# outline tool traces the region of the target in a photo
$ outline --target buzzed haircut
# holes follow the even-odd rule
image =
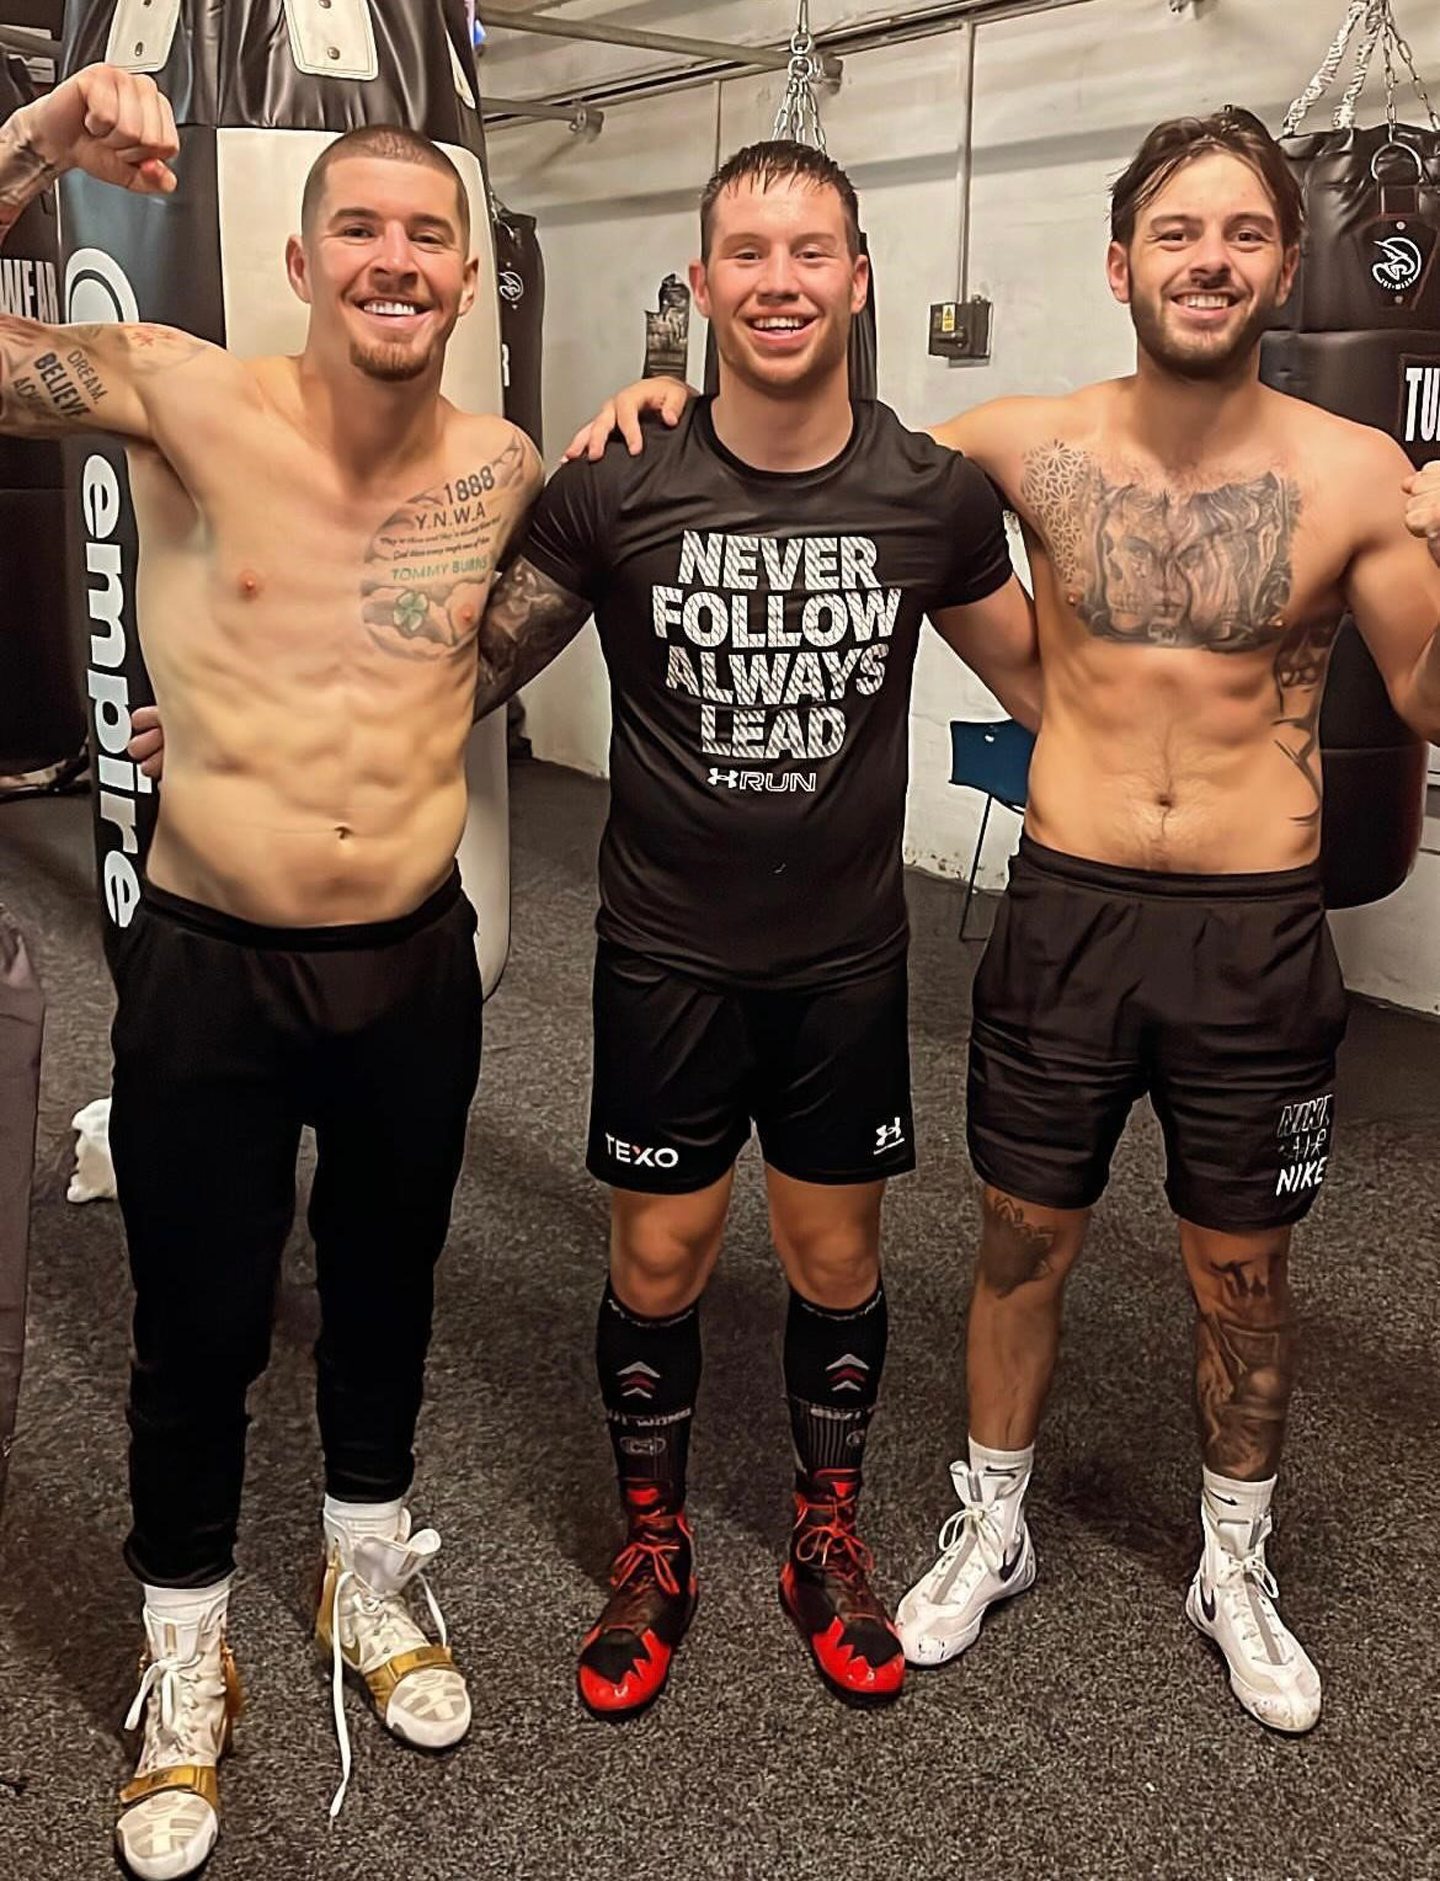
[[[856,192],[847,174],[829,155],[810,145],[790,140],[769,140],[748,146],[733,154],[707,183],[700,200],[701,258],[708,258],[716,202],[723,191],[748,182],[763,192],[780,183],[798,179],[817,189],[830,188],[838,195],[845,213],[847,243],[852,257],[860,253],[859,208]]]
[[[302,199],[301,219],[302,231],[309,234],[322,197],[328,173],[334,163],[352,157],[369,157],[421,165],[451,178],[455,188],[461,245],[468,251],[470,232],[469,195],[456,165],[432,140],[406,127],[387,123],[360,126],[337,137],[320,153],[308,173]]]
[[[1161,122],[1148,134],[1132,162],[1113,185],[1111,196],[1111,233],[1114,241],[1128,248],[1140,215],[1178,171],[1194,160],[1211,153],[1226,153],[1245,163],[1259,177],[1274,205],[1282,244],[1288,249],[1300,242],[1304,227],[1304,206],[1301,188],[1278,142],[1258,118],[1246,110],[1229,106],[1206,117],[1181,117]]]

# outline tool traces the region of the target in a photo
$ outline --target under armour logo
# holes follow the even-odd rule
[[[638,1359],[630,1365],[621,1369],[618,1375],[622,1397],[653,1398],[661,1374]]]
[[[877,1126],[874,1154],[879,1155],[890,1149],[898,1147],[904,1142],[905,1133],[901,1118],[897,1115],[890,1123]]]
[[[859,1392],[863,1387],[870,1368],[867,1363],[853,1353],[846,1353],[825,1368],[833,1392],[850,1391]]]

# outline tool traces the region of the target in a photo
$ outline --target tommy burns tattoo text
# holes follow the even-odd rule
[[[509,518],[506,502],[496,500],[520,478],[525,466],[525,446],[517,438],[491,462],[412,497],[381,526],[367,547],[361,591],[362,615],[375,645],[382,651],[400,658],[444,658],[473,643],[494,569],[497,544]]]

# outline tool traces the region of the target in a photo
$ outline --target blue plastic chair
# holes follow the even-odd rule
[[[1028,774],[1035,741],[1035,734],[1012,719],[993,721],[951,721],[952,760],[951,783],[983,792],[986,800],[969,875],[958,939],[964,940],[983,845],[993,804],[997,801],[1018,814],[1023,814],[1028,794]]]

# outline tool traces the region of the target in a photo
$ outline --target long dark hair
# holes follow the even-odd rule
[[[1282,244],[1287,249],[1299,243],[1305,223],[1301,189],[1278,143],[1257,117],[1247,111],[1230,106],[1207,117],[1182,117],[1161,122],[1147,135],[1134,159],[1113,185],[1111,195],[1111,231],[1113,240],[1128,248],[1134,234],[1138,216],[1182,167],[1211,152],[1228,153],[1248,165],[1262,181],[1275,207]]]

